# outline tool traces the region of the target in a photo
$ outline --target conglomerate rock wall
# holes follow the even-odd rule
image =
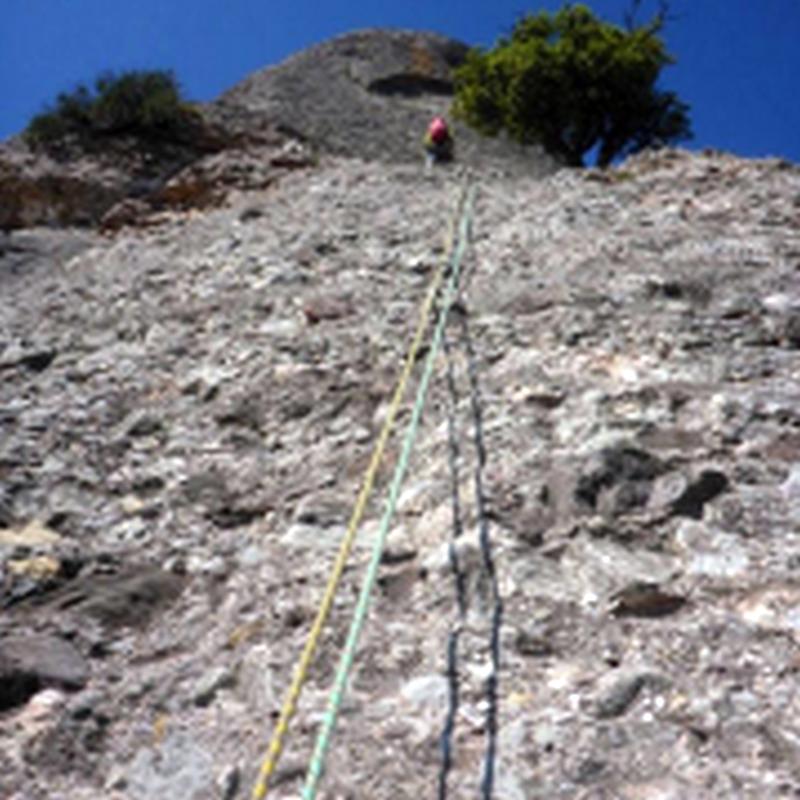
[[[443,240],[461,178],[458,171],[325,158],[318,167],[290,173],[267,189],[236,193],[222,209],[165,213],[155,227],[105,235],[29,230],[4,237],[0,276],[0,795],[17,800],[247,797],[352,506]],[[459,305],[473,340],[483,413],[487,512],[504,613],[500,631],[498,799],[795,798],[800,790],[800,710],[797,695],[800,522],[800,170],[783,162],[665,151],[639,156],[610,171],[562,171],[542,180],[477,173],[478,197]],[[438,746],[447,706],[445,646],[457,608],[446,547],[452,532],[445,364],[440,358],[324,780],[322,796],[395,800],[433,794],[440,768]],[[461,633],[461,703],[455,726],[451,797],[475,796],[482,768],[490,611],[476,528],[468,380],[456,322],[448,326],[454,361],[464,534],[459,546],[470,608]],[[400,444],[397,435],[390,451],[295,720],[272,797],[296,797]]]

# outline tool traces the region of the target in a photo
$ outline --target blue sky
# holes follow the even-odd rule
[[[381,26],[433,30],[476,45],[491,46],[523,12],[560,8],[562,1],[525,4],[518,0],[437,0],[391,0],[336,2],[329,0],[216,0],[4,0],[0,25],[0,140],[18,131],[60,91],[72,88],[79,82],[91,82],[102,70],[173,68],[189,98],[208,101],[254,71],[317,42],[354,29]],[[690,105],[695,139],[686,146],[694,148],[712,147],[751,157],[776,155],[800,162],[800,0],[671,0],[674,19],[662,34],[678,63],[662,72],[662,87],[675,90]],[[603,18],[620,24],[631,0],[596,0],[587,4]],[[649,18],[656,9],[655,0],[642,0],[642,18]]]

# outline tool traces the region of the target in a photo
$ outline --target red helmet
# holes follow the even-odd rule
[[[429,127],[429,135],[434,142],[439,143],[443,141],[448,136],[448,129],[446,121],[441,117],[437,116],[432,121]]]

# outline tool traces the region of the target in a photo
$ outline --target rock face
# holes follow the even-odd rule
[[[9,230],[39,225],[57,226],[68,225],[90,225],[96,223],[112,205],[132,190],[130,173],[112,162],[104,164],[93,158],[80,157],[69,163],[61,163],[43,154],[32,153],[20,140],[0,144],[0,229]]]
[[[250,137],[242,138],[234,114],[231,128],[219,123],[219,114],[208,111],[206,139],[195,143],[173,143],[157,153],[144,152],[136,140],[117,140],[108,150],[55,157],[30,150],[20,138],[0,145],[0,228],[7,231],[36,226],[61,227],[67,226],[102,227],[107,230],[129,225],[153,224],[157,213],[176,209],[203,208],[221,204],[231,191],[264,188],[287,170],[309,166],[312,158],[303,145],[272,129],[256,129]]]
[[[260,114],[291,132],[299,132],[325,151],[357,158],[392,162],[420,160],[422,138],[433,114],[450,112],[453,92],[452,69],[462,63],[469,48],[463,43],[430,33],[384,29],[358,31],[331,40],[293,56],[280,65],[257,72],[224,94],[217,103],[221,109],[245,107],[251,113]],[[460,163],[485,168],[523,166],[527,174],[553,171],[552,161],[534,148],[520,148],[502,140],[486,140],[461,124],[453,123],[457,156]]]
[[[127,225],[106,233],[33,228],[4,235],[0,248],[0,674],[9,677],[0,712],[0,796],[18,800],[248,797],[348,519],[443,240],[460,181],[458,166],[425,172],[420,165],[323,155],[315,165],[231,192],[221,206],[166,210],[146,228]],[[638,156],[613,169],[524,174],[515,167],[477,171],[478,198],[458,310],[471,335],[483,414],[486,510],[504,611],[499,635],[498,746],[494,797],[696,799],[794,797],[800,792],[797,695],[800,538],[800,434],[797,327],[800,316],[800,169],[783,162],[665,151]],[[448,696],[446,645],[458,609],[450,565],[452,489],[448,460],[448,385],[443,357],[438,365],[323,782],[324,797],[412,798],[435,791]],[[455,721],[450,796],[478,796],[485,740],[491,599],[478,536],[468,373],[456,318],[448,325],[457,400],[452,408],[460,446],[459,497],[465,530],[457,547],[468,605],[459,640],[460,710]],[[396,436],[303,696],[270,797],[297,797],[400,444]],[[358,73],[386,91],[386,72]]]

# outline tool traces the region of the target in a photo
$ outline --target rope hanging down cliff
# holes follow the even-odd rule
[[[473,443],[475,453],[474,490],[481,559],[482,576],[488,585],[491,597],[491,616],[489,636],[490,670],[485,684],[486,706],[486,744],[481,789],[482,800],[492,800],[497,749],[498,715],[498,685],[500,665],[500,632],[503,608],[491,546],[483,476],[486,459],[486,449],[483,428],[483,408],[478,377],[477,360],[470,333],[468,319],[466,313],[456,313],[460,334],[458,343],[466,356]],[[451,627],[447,644],[447,673],[449,689],[448,710],[440,740],[442,756],[438,787],[438,800],[447,800],[447,780],[453,761],[453,738],[459,701],[459,643],[465,628],[468,606],[467,577],[458,554],[458,544],[464,528],[460,498],[460,465],[461,455],[456,427],[456,416],[459,405],[452,346],[446,336],[444,346],[447,359],[448,416],[448,443],[452,501],[453,529],[449,547],[450,563],[456,591],[457,616]]]
[[[329,698],[327,710],[317,737],[302,796],[303,800],[315,800],[327,753],[354,660],[359,637],[365,621],[371,594],[376,581],[386,538],[410,457],[436,359],[440,350],[450,306],[454,299],[460,272],[460,266],[467,244],[475,191],[472,185],[466,191],[459,227],[458,240],[449,265],[449,274],[442,298],[438,319],[432,337],[397,466],[390,485],[384,513],[374,545],[345,646]]]
[[[391,434],[414,366],[421,351],[423,340],[429,325],[435,302],[449,267],[451,284],[458,271],[453,266],[453,243],[455,238],[457,221],[461,218],[463,227],[468,201],[471,207],[473,190],[465,184],[459,194],[458,202],[448,232],[444,257],[431,282],[428,292],[420,310],[417,327],[381,432],[377,442],[349,523],[335,561],[318,612],[313,623],[280,712],[276,726],[251,796],[253,800],[261,800],[267,795],[270,780],[281,756],[289,726],[293,717],[326,621],[330,613],[335,595],[355,540],[356,534],[367,505],[387,443]]]
[[[452,742],[459,705],[460,686],[458,668],[459,642],[467,614],[466,577],[458,552],[458,545],[464,530],[460,496],[460,464],[461,456],[456,420],[459,401],[451,345],[446,335],[444,345],[447,362],[446,378],[448,391],[447,419],[448,427],[448,459],[451,483],[452,533],[448,548],[450,567],[453,575],[456,597],[457,617],[451,626],[447,642],[446,673],[448,680],[448,708],[440,740],[442,760],[438,784],[438,800],[446,800],[448,775],[452,766]]]

